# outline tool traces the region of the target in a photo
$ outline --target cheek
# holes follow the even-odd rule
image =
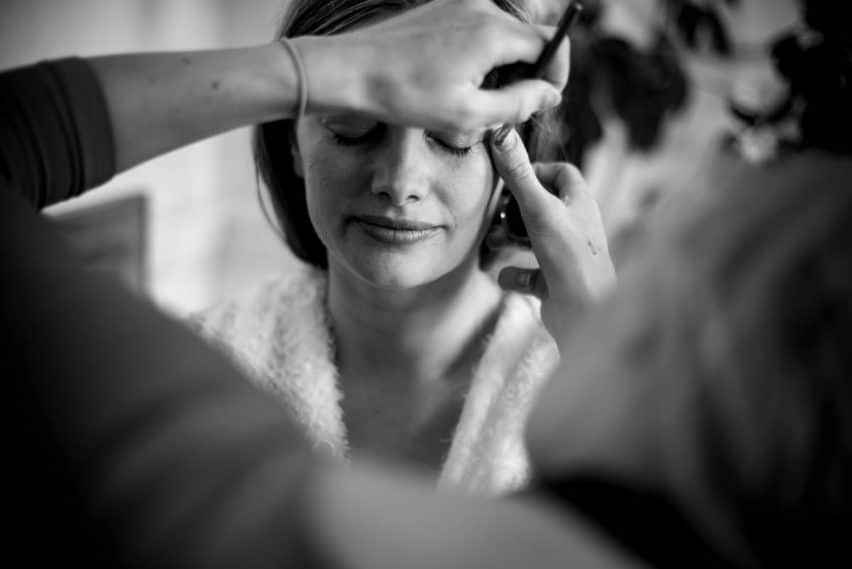
[[[327,148],[319,145],[307,149],[303,155],[305,179],[306,197],[309,215],[315,226],[324,219],[332,217],[354,195],[361,182],[359,178],[363,175],[357,163],[343,153],[335,152]]]
[[[304,177],[308,210],[312,222],[315,226],[331,216],[347,199],[347,195],[357,187],[361,169],[357,161],[353,157],[330,144],[324,139],[321,127],[312,119],[307,119],[299,125],[297,134],[299,151]]]
[[[447,204],[460,226],[480,228],[482,219],[489,219],[488,215],[493,205],[494,186],[496,179],[491,163],[487,156],[483,155],[479,160],[467,159],[464,164],[448,168],[448,184],[450,189],[447,193]]]
[[[355,164],[350,164],[350,160],[346,156],[323,147],[318,146],[310,149],[304,154],[304,168],[306,185],[311,187],[316,191],[327,191],[331,188],[343,185],[344,181],[349,180],[356,174]]]

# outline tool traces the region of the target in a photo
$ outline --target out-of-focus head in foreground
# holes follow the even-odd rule
[[[852,163],[848,156],[809,152],[768,169],[749,166],[717,176],[720,186],[712,197],[690,205],[674,221],[662,219],[637,260],[622,274],[618,293],[577,331],[559,371],[540,399],[527,437],[540,475],[549,480],[584,470],[654,488],[667,495],[717,548],[745,566],[802,566],[838,556],[850,560],[846,536],[852,517],[852,264]]]

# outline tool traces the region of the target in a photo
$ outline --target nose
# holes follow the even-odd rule
[[[428,156],[422,151],[423,139],[422,132],[415,129],[390,127],[389,135],[375,159],[371,188],[373,194],[387,200],[394,206],[402,206],[412,202],[420,201],[428,193]]]

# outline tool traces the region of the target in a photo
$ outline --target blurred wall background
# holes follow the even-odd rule
[[[616,120],[608,120],[604,125],[604,139],[595,149],[585,170],[591,189],[598,199],[608,232],[612,237],[647,209],[673,192],[705,187],[709,168],[715,167],[721,139],[735,126],[727,107],[729,96],[736,91],[757,102],[772,96],[779,85],[770,64],[767,44],[777,34],[798,22],[797,0],[741,0],[723,8],[721,14],[733,42],[732,56],[726,59],[705,50],[691,51],[680,44],[678,52],[690,82],[690,95],[686,107],[666,122],[660,142],[650,153],[627,152],[624,126]],[[625,37],[635,45],[647,47],[652,43],[654,26],[661,25],[661,0],[604,0],[606,7],[604,27],[615,35]],[[552,9],[566,4],[568,0],[538,0]]]
[[[600,204],[608,229],[613,232],[637,215],[637,211],[659,195],[694,185],[696,178],[706,173],[705,162],[716,153],[719,140],[733,126],[727,108],[727,97],[735,91],[753,91],[748,97],[760,100],[772,95],[771,90],[777,88],[771,69],[767,49],[769,40],[798,21],[797,0],[743,0],[728,2],[713,0],[686,0],[682,3],[717,7],[733,42],[732,57],[724,58],[705,49],[694,51],[687,49],[672,32],[671,14],[665,11],[666,0],[586,0],[587,5],[602,3],[604,7],[601,28],[609,35],[624,39],[641,51],[652,49],[658,29],[665,28],[669,39],[674,40],[680,62],[684,66],[690,84],[688,104],[666,122],[661,139],[650,152],[631,152],[626,147],[624,124],[610,116],[604,121],[604,138],[592,151],[585,169],[588,180]],[[570,0],[530,0],[536,7],[540,18],[555,22]]]
[[[254,171],[249,148],[249,129],[242,129],[187,147],[139,166],[119,176],[102,188],[51,210],[61,212],[89,206],[118,195],[143,192],[148,200],[151,221],[148,230],[149,293],[160,306],[179,315],[201,308],[266,276],[286,269],[293,259],[264,221],[257,203]],[[796,21],[795,0],[743,0],[725,16],[738,48],[736,58],[725,60],[703,54],[685,55],[686,66],[694,87],[688,107],[667,126],[661,145],[649,154],[626,153],[618,121],[605,123],[605,137],[589,161],[587,172],[592,188],[600,201],[608,231],[614,235],[660,195],[696,184],[704,159],[715,151],[719,138],[729,126],[724,99],[734,88],[760,90],[767,60],[761,49],[770,36]],[[0,5],[0,67],[4,68],[67,55],[87,56],[114,52],[198,49],[248,45],[269,41],[287,0],[1,0]],[[607,24],[614,32],[642,45],[653,22],[655,5],[661,0],[607,0],[610,9]],[[567,0],[530,0],[543,17],[557,13]]]
[[[52,213],[85,208],[117,196],[143,192],[148,199],[150,225],[148,229],[148,289],[156,302],[177,315],[195,310],[256,280],[261,275],[284,269],[292,258],[268,227],[256,204],[254,170],[249,147],[249,129],[241,129],[191,146],[150,161],[120,175],[104,186],[68,203],[49,209]],[[0,7],[0,67],[7,68],[44,59],[72,55],[87,56],[118,52],[201,49],[255,44],[269,41],[285,7],[283,0],[254,0],[250,2],[219,0],[2,0]]]

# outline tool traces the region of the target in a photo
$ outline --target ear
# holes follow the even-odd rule
[[[304,171],[303,162],[296,135],[296,129],[293,127],[290,137],[290,150],[293,170],[298,177],[304,179]]]

